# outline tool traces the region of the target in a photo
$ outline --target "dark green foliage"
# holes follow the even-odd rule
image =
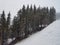
[[[51,8],[50,9],[50,23],[51,23],[56,20],[56,12],[54,7],[53,7]]]
[[[7,25],[6,23],[7,27],[7,33],[8,37],[7,35],[8,39],[10,36],[10,32],[11,34],[10,29],[10,17],[11,15],[9,11],[7,19]]]
[[[6,29],[6,23],[5,12],[3,10],[1,17],[1,24],[2,36],[2,45],[5,45],[7,41],[7,29],[6,31],[7,27]]]
[[[1,16],[1,20],[2,30],[5,26],[6,28],[6,21],[5,17],[5,13],[4,10]]]
[[[10,11],[7,18],[7,24],[9,27],[10,23]]]
[[[26,34],[25,37],[28,34],[32,33],[32,32],[35,32],[44,28],[43,27],[46,27],[47,25],[51,23],[50,21],[51,19],[50,18],[52,18],[53,21],[54,21],[55,13],[54,12],[53,9],[49,12],[48,6],[47,8],[46,7],[40,9],[40,6],[37,9],[36,6],[34,5],[34,8],[32,8],[32,4],[29,9],[29,5],[27,5],[27,8],[25,8],[24,4],[22,10],[20,9],[20,13],[17,14],[20,15],[20,30],[22,30],[23,29],[24,32]],[[52,14],[48,14],[53,12],[54,14],[53,15]],[[54,16],[54,17],[51,17],[51,15]],[[21,26],[23,27],[21,28]],[[40,27],[39,27],[40,24]],[[55,9],[54,10],[55,10]],[[18,11],[19,12],[19,11]],[[22,23],[21,22],[22,22]],[[23,26],[22,25],[23,25]]]
[[[34,4],[34,15],[36,12],[36,6]]]
[[[17,17],[14,17],[13,22],[12,28],[13,26],[12,31],[12,37],[16,37],[17,35],[16,34],[18,29],[17,28]]]

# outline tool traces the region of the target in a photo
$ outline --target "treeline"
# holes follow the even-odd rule
[[[7,18],[5,16],[5,12],[3,11],[0,18],[0,36],[2,36],[2,44],[4,45],[5,44],[6,45],[7,44],[6,40],[7,42],[7,39],[12,38],[13,39],[14,38],[18,38],[18,37],[22,39],[23,38],[25,38],[34,33],[38,31],[40,31],[51,23],[56,20],[56,12],[54,7],[53,7],[49,9],[47,8],[49,7],[45,7],[41,8],[40,5],[37,9],[35,5],[34,4],[33,8],[31,4],[30,8],[28,4],[26,8],[24,4],[22,8],[23,9],[21,9],[17,12],[17,16],[14,16],[14,18],[12,22],[12,26],[11,23],[11,16],[10,18],[11,15],[9,11]]]

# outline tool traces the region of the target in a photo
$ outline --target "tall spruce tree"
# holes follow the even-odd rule
[[[17,30],[16,32],[17,26],[17,18],[18,17],[14,16],[13,23],[12,28],[13,26],[12,31],[12,38],[16,37],[17,35]]]
[[[1,20],[2,28],[3,30],[5,26],[6,28],[6,23],[5,12],[3,11],[1,16]]]
[[[27,5],[26,12],[26,18],[25,16],[26,20],[25,29],[25,34],[26,38],[28,34],[28,27],[29,21],[28,23],[29,19],[28,21],[29,11],[29,5]]]
[[[1,23],[2,35],[2,45],[6,45],[7,43],[7,35],[6,24],[5,12],[3,10],[1,17]]]
[[[34,4],[34,8],[33,19],[33,32],[36,32],[35,28],[36,30],[35,24],[35,20],[36,10],[36,6]]]
[[[51,23],[56,20],[56,12],[54,7],[53,7],[51,8],[50,9],[50,23]]]
[[[9,38],[11,32],[10,31],[10,15],[11,15],[9,11],[7,19],[7,37]]]

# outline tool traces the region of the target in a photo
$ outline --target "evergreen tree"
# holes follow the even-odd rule
[[[36,10],[36,6],[34,5],[33,17],[33,32],[36,32],[35,28],[36,30],[35,24],[35,20]]]
[[[34,4],[34,15],[36,12],[36,6]]]
[[[40,13],[40,5],[37,9],[37,13]]]
[[[7,35],[6,31],[7,33],[6,27],[6,23],[5,12],[3,10],[1,17],[1,23],[2,35],[2,45],[6,45],[7,43]]]
[[[31,13],[33,9],[32,8],[32,4],[30,7],[30,11]]]
[[[53,7],[51,8],[50,9],[50,23],[51,23],[57,19],[55,19],[56,17],[56,12],[54,7]]]
[[[11,15],[9,11],[7,19],[7,24],[9,28],[10,25],[10,15]]]
[[[18,27],[18,30],[17,31],[19,32],[19,36],[18,37],[23,38],[23,35],[25,33],[24,30],[25,30],[25,20],[24,19],[25,18],[25,14],[26,14],[25,11],[23,11],[23,9],[25,10],[23,7],[22,10],[20,9],[20,11],[18,11],[18,16],[17,17],[18,18],[18,26],[17,27]],[[24,7],[24,6],[23,6]]]
[[[13,38],[17,36],[17,30],[16,32],[17,26],[17,17],[15,16],[13,20],[12,31],[12,36],[11,37]]]
[[[26,16],[25,15],[25,10],[26,12],[25,7],[25,5],[23,5],[22,11],[22,15]]]
[[[25,29],[24,33],[25,31],[25,37],[29,36],[28,35],[28,31],[29,19],[28,21],[29,17],[28,19],[29,15],[29,5],[27,5],[26,14],[25,19],[26,17]]]
[[[7,22],[7,36],[9,37],[11,32],[10,31],[10,12],[8,13]]]
[[[28,14],[29,9],[29,5],[27,5],[27,9],[26,10]]]
[[[4,10],[1,16],[1,20],[2,28],[3,30],[5,26],[6,28],[6,22],[5,13]]]

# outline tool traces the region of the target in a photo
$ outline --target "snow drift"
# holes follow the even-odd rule
[[[60,20],[56,20],[58,21],[55,21],[47,27],[41,31],[36,33],[37,34],[34,34],[28,38],[20,42],[19,42],[16,44],[14,45],[60,45]]]

